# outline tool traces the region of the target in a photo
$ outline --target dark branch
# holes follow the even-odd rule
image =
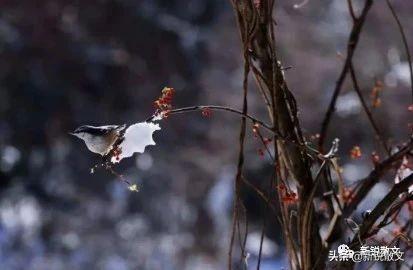
[[[349,11],[352,18],[353,22],[357,20],[357,18],[355,14],[352,2],[352,0],[347,0],[348,6]]]
[[[386,0],[388,6],[396,22],[400,33],[402,37],[403,44],[405,48],[406,53],[409,66],[410,76],[411,81],[412,103],[413,101],[413,70],[411,56],[409,48],[407,39],[405,34],[404,29],[399,19],[397,14],[394,9],[390,1],[391,0]]]
[[[359,39],[360,34],[368,13],[373,3],[373,0],[366,0],[364,7],[361,14],[359,18],[354,21],[352,29],[347,45],[347,54],[344,66],[336,83],[336,86],[334,90],[333,95],[323,121],[321,130],[320,134],[319,145],[319,149],[322,150],[327,133],[329,124],[333,113],[335,110],[335,105],[345,79],[350,67],[350,64]]]
[[[392,168],[394,164],[402,159],[413,147],[413,140],[410,140],[408,144],[401,149],[396,153],[391,156],[375,167],[375,168],[365,179],[361,180],[361,184],[357,190],[353,192],[350,203],[345,207],[344,212],[344,216],[347,217],[356,209],[359,204],[366,196],[372,188],[388,170]]]
[[[195,111],[199,111],[204,109],[208,109],[220,111],[225,111],[234,113],[239,115],[244,118],[250,119],[252,122],[257,123],[269,131],[278,134],[279,137],[282,138],[274,129],[267,124],[260,120],[248,114],[233,108],[223,106],[211,105],[200,105],[198,106],[185,107],[181,108],[175,109],[168,111],[168,115],[178,114],[183,113]],[[156,118],[157,114],[156,114],[144,120],[147,121],[145,122],[152,121]]]
[[[361,92],[355,72],[353,63],[350,63],[350,73],[354,88],[361,102],[362,106],[368,117],[369,121],[373,128],[376,134],[377,138],[382,145],[387,154],[390,156],[390,150],[384,138],[383,137],[381,132],[377,124],[374,119],[372,114],[368,107],[368,106]]]
[[[370,231],[374,225],[377,220],[389,209],[394,202],[399,196],[401,194],[407,191],[410,186],[413,185],[413,174],[411,174],[399,183],[394,185],[390,192],[383,198],[373,210],[364,220],[360,227],[358,234],[354,237],[352,241],[351,246],[359,246],[359,239],[363,240],[370,235]]]

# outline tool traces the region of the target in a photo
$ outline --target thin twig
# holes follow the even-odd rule
[[[347,0],[348,6],[349,11],[353,21],[354,23],[357,19],[357,18],[355,14],[352,2],[352,0]]]
[[[234,199],[233,213],[232,218],[232,231],[230,241],[230,247],[228,253],[228,269],[231,270],[232,268],[232,256],[233,244],[235,240],[236,223],[238,216],[237,210],[238,208],[238,200]]]
[[[234,211],[237,212],[240,202],[241,204],[240,193],[240,189],[242,181],[243,168],[244,164],[244,149],[246,130],[246,117],[242,117],[241,121],[241,125],[239,137],[239,151],[238,158],[237,171],[235,181],[235,188]],[[240,28],[241,38],[244,43],[244,67],[243,90],[243,103],[241,115],[246,116],[248,115],[248,77],[250,70],[250,66],[248,52],[248,48],[244,42],[249,41],[251,33],[246,26],[244,29]],[[228,258],[228,269],[231,270],[232,268],[232,251],[233,247],[234,237],[232,237],[230,243]],[[245,237],[243,243],[241,247],[241,259],[245,258],[245,248],[246,240],[248,232],[246,227]],[[234,236],[235,225],[232,229]],[[236,221],[234,225],[238,222]],[[234,216],[237,217],[237,215]]]
[[[264,241],[264,238],[266,226],[267,216],[264,217],[264,218],[260,241],[259,253],[258,256],[257,268],[255,269],[260,270],[261,259],[262,253],[262,249]]]
[[[409,68],[410,73],[410,77],[411,83],[410,81],[411,87],[412,101],[413,103],[413,72],[412,61],[407,39],[405,34],[404,29],[398,16],[390,1],[391,0],[386,0],[386,2],[396,22],[400,33],[402,37],[403,44],[406,52]]]
[[[359,204],[366,196],[370,192],[372,188],[380,179],[387,171],[393,167],[394,163],[399,162],[413,147],[413,140],[410,140],[408,144],[399,150],[399,151],[380,163],[375,168],[367,177],[360,181],[361,184],[358,186],[357,190],[353,192],[350,196],[351,200],[348,204],[344,209],[344,216],[347,217],[356,209]]]
[[[347,54],[345,62],[339,77],[337,81],[328,109],[323,120],[321,129],[320,133],[319,146],[320,152],[322,150],[332,115],[335,109],[336,102],[347,74],[349,70],[351,61],[358,42],[361,31],[366,19],[368,12],[373,4],[373,0],[366,0],[364,7],[359,18],[354,21],[347,45]]]
[[[362,240],[369,236],[370,229],[373,227],[375,223],[402,193],[407,191],[410,186],[413,185],[413,174],[411,174],[399,183],[394,185],[390,192],[381,200],[369,215],[365,218],[363,222],[360,226],[360,231],[359,229],[358,235]],[[359,242],[355,236],[352,241],[350,246],[354,247],[359,245]]]
[[[369,121],[371,124],[376,134],[377,138],[381,144],[388,155],[390,156],[390,150],[386,142],[383,137],[381,132],[377,124],[374,119],[372,114],[368,107],[368,106],[361,92],[356,75],[352,61],[350,63],[350,73],[354,88],[361,102],[362,106],[368,117]]]
[[[183,113],[194,111],[199,111],[204,109],[208,109],[220,111],[225,111],[237,114],[244,118],[246,118],[250,120],[255,123],[257,123],[261,126],[262,126],[269,131],[275,133],[279,136],[279,133],[277,132],[271,127],[262,121],[252,116],[247,113],[243,113],[243,112],[236,109],[230,108],[231,107],[212,105],[197,105],[199,106],[194,106],[186,107],[175,109],[168,111],[168,115],[178,114]],[[147,122],[151,121],[156,118],[157,114],[155,114],[145,120]]]

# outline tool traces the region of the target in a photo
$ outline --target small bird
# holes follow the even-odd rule
[[[123,135],[126,125],[120,125],[94,126],[85,125],[79,127],[73,132],[68,134],[73,135],[83,140],[90,151],[101,155],[105,156],[110,153],[114,145],[119,143],[123,139]]]

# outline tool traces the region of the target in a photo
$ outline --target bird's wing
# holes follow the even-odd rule
[[[97,127],[93,126],[88,126],[88,132],[92,134],[92,135],[101,136],[105,135],[115,130],[120,126],[116,125],[108,125],[106,126],[101,126]]]

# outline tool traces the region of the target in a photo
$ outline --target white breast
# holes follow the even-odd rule
[[[105,140],[101,137],[93,137],[87,134],[86,133],[84,140],[88,149],[93,152],[96,153],[97,153],[103,156],[109,152],[112,142],[107,140]]]

